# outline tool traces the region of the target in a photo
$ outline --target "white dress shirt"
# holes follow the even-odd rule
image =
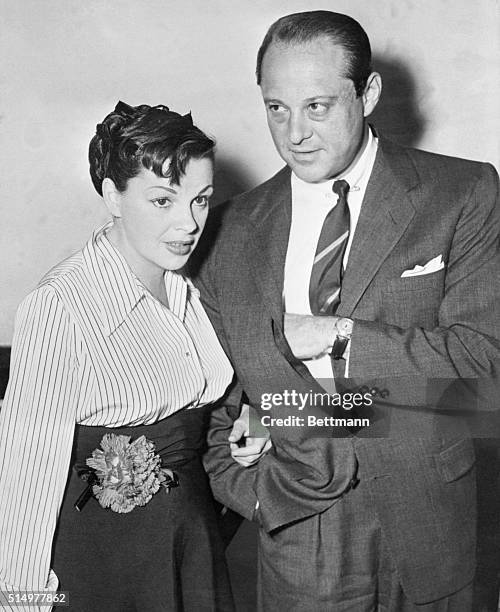
[[[125,260],[105,236],[109,224],[97,230],[84,248],[51,270],[19,307],[13,341],[10,378],[0,416],[0,589],[12,588],[38,590],[48,586],[52,541],[68,475],[75,424],[115,427],[152,424],[184,408],[197,408],[221,397],[232,378],[232,370],[199,299],[198,291],[179,273],[166,271],[164,276],[169,309],[156,300],[134,275]]]
[[[364,149],[358,160],[345,174],[321,183],[307,183],[292,173],[291,177],[292,199],[292,220],[285,264],[283,299],[285,313],[312,315],[309,300],[309,286],[312,267],[321,230],[328,212],[336,206],[339,197],[331,190],[335,180],[345,179],[351,187],[347,197],[350,214],[350,233],[343,260],[343,267],[346,267],[366,188],[374,163],[378,145],[378,140],[368,128],[368,138]],[[330,355],[325,355],[319,358],[303,361],[315,379],[331,379],[333,375]],[[346,363],[346,376],[348,375]]]

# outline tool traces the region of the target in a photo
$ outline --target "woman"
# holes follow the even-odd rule
[[[193,125],[190,115],[182,116],[163,106],[129,106],[120,102],[98,127],[89,149],[91,179],[114,220],[97,230],[83,249],[51,270],[18,309],[13,347],[10,381],[0,418],[0,535],[1,539],[0,582],[2,589],[68,590],[72,610],[220,611],[233,609],[231,594],[207,481],[199,457],[204,438],[204,424],[211,404],[223,395],[233,372],[201,305],[196,289],[179,273],[196,246],[208,215],[208,202],[213,190],[213,141]]]

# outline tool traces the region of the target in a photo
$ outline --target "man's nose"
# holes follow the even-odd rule
[[[302,113],[298,112],[299,113],[291,113],[288,126],[289,138],[292,144],[300,144],[304,140],[308,139],[312,134],[312,129],[309,121]]]

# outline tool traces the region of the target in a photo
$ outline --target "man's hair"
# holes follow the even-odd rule
[[[295,44],[303,44],[322,37],[327,37],[335,44],[343,48],[346,60],[345,77],[352,80],[358,97],[363,93],[369,76],[372,72],[371,65],[371,48],[367,34],[357,21],[346,15],[329,11],[311,11],[292,14],[283,17],[272,24],[266,34],[258,52],[256,70],[257,84],[261,85],[262,73],[262,65],[265,53],[272,43]]]
[[[193,124],[190,114],[182,116],[163,105],[153,106],[143,105],[132,107],[120,101],[113,112],[107,115],[101,123],[96,126],[96,133],[89,144],[89,159],[91,179],[97,192],[102,196],[102,183],[105,178],[110,178],[119,192],[126,190],[128,180],[138,175],[143,167],[152,171],[158,176],[168,178],[172,184],[178,185],[188,163],[192,158],[199,159],[207,156],[213,158],[214,141]],[[164,174],[164,162],[169,161],[168,168]]]

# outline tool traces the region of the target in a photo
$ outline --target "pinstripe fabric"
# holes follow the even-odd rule
[[[75,423],[115,427],[154,423],[185,407],[194,408],[214,401],[223,394],[232,377],[232,370],[200,303],[197,290],[178,273],[166,271],[165,282],[170,308],[165,307],[155,299],[132,273],[126,262],[104,235],[108,225],[99,229],[83,249],[51,270],[32,293],[25,299],[18,310],[12,352],[11,375],[0,417],[0,586],[14,585],[18,588],[38,589],[45,587],[49,573],[52,540],[69,469]]]

